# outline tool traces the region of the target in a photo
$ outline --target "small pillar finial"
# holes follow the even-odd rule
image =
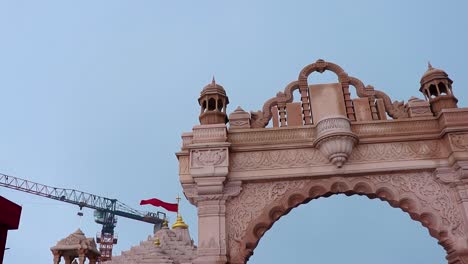
[[[161,245],[159,237],[156,237],[154,243],[155,246],[159,247]]]
[[[163,228],[168,228],[168,220],[166,218],[163,220],[162,227]]]

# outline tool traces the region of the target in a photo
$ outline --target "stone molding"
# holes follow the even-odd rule
[[[191,144],[204,143],[216,143],[225,142],[227,138],[227,134],[226,125],[224,124],[214,124],[210,125],[204,125],[194,126],[193,129],[193,137],[191,143]],[[186,140],[189,141],[189,135],[186,136],[188,136]]]
[[[315,166],[321,166],[329,164],[328,160],[321,152],[314,148],[299,148],[295,149],[246,151],[232,152],[230,156],[230,171],[234,172],[273,169],[294,168],[305,168]],[[448,157],[449,153],[447,147],[438,140],[428,140],[424,141],[398,142],[391,143],[369,144],[360,144],[356,146],[349,157],[348,164],[387,161],[391,162],[427,159],[443,159]]]
[[[226,201],[236,196],[241,192],[242,188],[242,181],[229,181],[224,184],[223,189],[221,193],[213,194],[204,194],[200,193],[196,184],[183,184],[184,193],[186,197],[192,204],[196,205],[200,202],[215,200],[221,201]]]

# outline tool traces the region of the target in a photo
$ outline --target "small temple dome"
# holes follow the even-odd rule
[[[419,91],[424,95],[427,101],[429,101],[432,112],[435,114],[439,113],[442,109],[457,108],[457,98],[453,95],[452,86],[453,81],[449,78],[447,73],[440,69],[435,68],[428,62],[428,69],[421,78]]]
[[[220,94],[226,97],[227,99],[227,95],[225,90],[224,87],[216,83],[215,79],[213,76],[212,82],[205,86],[203,89],[200,94],[200,97],[202,97],[205,95],[216,94]],[[227,104],[230,102],[228,101],[230,100],[226,99],[227,101],[226,105]]]
[[[426,72],[423,75],[420,81],[421,86],[422,85],[436,79],[448,79],[450,80],[447,73],[443,70],[435,68],[429,63],[428,64],[428,68]]]
[[[221,85],[217,84],[213,76],[212,82],[204,87],[200,94],[198,102],[201,107],[201,111],[199,116],[200,124],[204,125],[217,124],[224,124],[228,122],[228,118],[226,113],[226,109],[229,102],[225,89]]]

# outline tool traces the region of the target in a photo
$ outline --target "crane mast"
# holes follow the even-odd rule
[[[72,189],[60,188],[49,186],[13,176],[0,173],[0,186],[60,201],[76,205],[81,209],[86,208],[94,209],[95,222],[102,225],[101,233],[97,235],[96,239],[100,246],[101,257],[99,261],[103,262],[111,259],[113,245],[117,243],[117,237],[114,233],[114,229],[117,223],[117,216],[119,216],[144,222],[154,224],[155,231],[161,228],[163,222],[166,218],[166,214],[161,212],[154,213],[152,212],[144,212],[136,210],[117,200],[104,197]]]

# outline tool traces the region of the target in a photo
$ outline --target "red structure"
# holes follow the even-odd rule
[[[0,264],[3,263],[3,258],[5,250],[7,235],[8,230],[13,230],[18,229],[22,207],[8,200],[1,196],[0,197],[0,254]]]

